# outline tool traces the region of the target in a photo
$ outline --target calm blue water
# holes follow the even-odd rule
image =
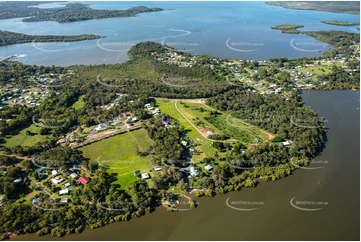
[[[176,9],[160,12],[140,14],[136,17],[128,18],[115,18],[68,23],[45,22],[25,23],[16,19],[0,20],[0,30],[5,30],[36,35],[57,35],[98,34],[105,37],[100,40],[94,40],[72,43],[34,43],[6,46],[0,48],[0,58],[15,54],[25,54],[28,56],[16,59],[28,64],[59,65],[114,63],[122,62],[128,59],[126,53],[133,44],[143,41],[154,41],[188,51],[193,54],[203,53],[219,57],[261,60],[277,57],[284,57],[291,58],[320,56],[322,52],[333,47],[305,35],[299,35],[283,34],[279,31],[270,29],[270,26],[281,24],[304,24],[303,30],[341,30],[358,33],[357,26],[347,27],[322,24],[319,20],[359,21],[360,15],[343,14],[314,11],[292,10],[268,5],[263,2],[84,2],[96,9],[124,9],[135,6],[160,7],[164,9]],[[41,8],[58,7],[65,3],[48,3],[39,5]]]

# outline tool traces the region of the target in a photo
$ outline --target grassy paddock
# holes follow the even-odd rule
[[[41,129],[42,128],[33,124],[28,127],[21,130],[18,134],[14,135],[13,135],[9,138],[5,138],[6,143],[4,143],[4,146],[9,147],[13,147],[18,145],[23,146],[32,146],[36,143],[42,141],[46,139],[46,136],[41,135],[39,134]],[[31,132],[34,135],[26,135],[27,130]]]
[[[120,184],[122,189],[124,189],[138,179],[133,174],[136,170],[140,170],[142,173],[147,172],[151,169],[150,164],[151,160],[151,156],[143,157],[138,156],[135,152],[136,148],[146,151],[151,144],[152,146],[152,141],[148,136],[147,132],[143,129],[136,130],[119,135],[79,148],[83,153],[84,157],[91,159],[93,161],[99,161],[100,164],[104,166],[109,167],[108,172],[111,173],[117,173],[119,179],[114,183]]]
[[[205,158],[206,157],[214,157],[216,150],[210,146],[212,142],[204,138],[204,136],[199,133],[176,109],[174,103],[176,102],[172,101],[169,101],[157,99],[156,102],[157,102],[157,106],[163,113],[167,114],[173,118],[179,120],[180,124],[180,125],[184,126],[186,131],[186,135],[199,145],[195,148],[201,152],[201,154],[199,155],[193,155],[194,160],[201,160]],[[182,105],[179,103],[176,104],[179,108]]]

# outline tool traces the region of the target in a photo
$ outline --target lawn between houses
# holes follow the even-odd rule
[[[138,129],[93,143],[89,145],[79,148],[83,153],[84,157],[88,158],[92,161],[99,162],[99,164],[108,167],[108,173],[118,173],[118,179],[115,183],[121,185],[121,189],[124,189],[134,182],[138,178],[134,177],[134,172],[139,169],[141,173],[149,173],[152,177],[151,166],[151,156],[141,157],[136,154],[135,150],[146,151],[153,143],[144,129]]]

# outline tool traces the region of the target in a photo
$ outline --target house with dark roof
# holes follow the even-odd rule
[[[41,168],[37,168],[35,171],[38,173],[40,173],[46,169],[45,167],[39,167]]]
[[[91,179],[85,176],[81,176],[81,177],[77,179],[78,184],[79,183],[82,183],[83,185],[87,184],[90,180]]]

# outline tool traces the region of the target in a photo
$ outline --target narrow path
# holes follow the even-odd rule
[[[132,134],[128,128],[128,131],[130,135],[137,144],[141,151],[144,152],[143,148],[141,146],[138,141]]]
[[[212,142],[220,142],[227,143],[236,141],[238,141],[234,139],[225,141],[217,140],[210,139],[208,138],[204,135],[203,134],[187,117],[181,112],[177,106],[177,102],[178,100],[175,101],[175,106],[176,110],[180,113],[189,124],[191,124],[192,127],[200,133],[203,137],[204,138]]]

